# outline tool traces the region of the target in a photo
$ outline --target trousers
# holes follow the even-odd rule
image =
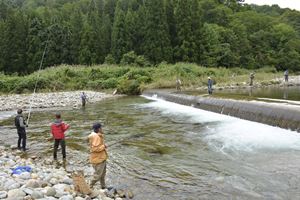
[[[57,157],[57,151],[60,144],[61,146],[62,151],[63,159],[66,159],[66,147],[65,140],[63,139],[55,139],[54,144],[54,149],[53,156],[56,161]]]

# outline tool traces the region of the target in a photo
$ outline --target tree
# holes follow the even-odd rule
[[[126,53],[127,52],[126,43],[125,24],[125,13],[122,7],[122,0],[118,1],[115,13],[115,17],[113,25],[111,43],[111,50],[112,54],[117,62],[118,63],[119,63],[122,57],[122,55]]]
[[[159,63],[163,61],[170,62],[172,57],[171,46],[168,32],[169,34],[167,23],[164,7],[163,1],[159,0],[152,0],[150,1],[146,1],[145,8],[146,8],[145,33],[144,53],[146,57],[154,63]]]

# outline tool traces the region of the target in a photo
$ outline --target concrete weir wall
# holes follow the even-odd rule
[[[255,101],[247,101],[224,99],[219,99],[211,97],[199,97],[190,95],[180,94],[162,91],[147,91],[142,94],[151,97],[155,95],[157,98],[172,102],[197,108],[218,113],[236,117],[248,120],[262,123],[283,128],[288,129],[295,131],[300,132],[300,106],[292,105],[286,105],[275,103],[270,103]]]

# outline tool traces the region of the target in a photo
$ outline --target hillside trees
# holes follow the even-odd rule
[[[75,65],[79,64],[92,65],[106,62],[119,64],[124,56],[133,54],[154,65],[164,62],[172,63],[181,62],[187,62],[196,63],[208,67],[212,66],[221,67],[239,67],[253,69],[269,66],[282,70],[288,68],[295,71],[299,71],[300,12],[288,9],[282,9],[277,6],[241,6],[237,0],[83,0],[44,0],[12,1],[0,0],[0,71],[8,74],[13,73],[26,74],[37,70],[45,45],[48,45],[44,63],[44,67],[56,65],[63,63]]]

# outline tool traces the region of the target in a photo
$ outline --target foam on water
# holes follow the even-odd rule
[[[211,122],[217,122],[212,125],[207,125],[206,130],[199,133],[203,138],[211,147],[215,147],[219,150],[250,151],[261,149],[289,149],[300,150],[300,134],[296,132],[255,122],[240,119],[207,111],[166,101],[160,99],[145,97],[145,98],[155,100],[142,106],[159,109],[162,115],[173,116],[175,119],[180,116],[180,118],[186,117],[188,122],[204,123]]]

